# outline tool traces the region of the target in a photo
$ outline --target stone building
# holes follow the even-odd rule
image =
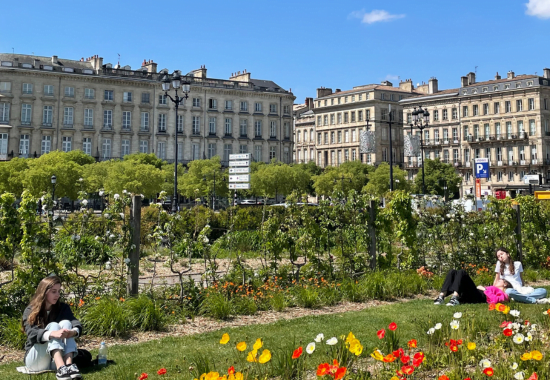
[[[527,189],[528,185],[524,184],[524,176],[531,173],[542,174],[546,181],[550,180],[550,112],[549,108],[550,88],[550,69],[544,69],[544,75],[516,75],[511,70],[504,79],[497,73],[494,79],[477,83],[475,72],[461,78],[461,87],[438,92],[437,86],[426,94],[407,99],[401,101],[408,122],[415,107],[421,106],[428,109],[430,117],[429,127],[424,130],[425,157],[432,159],[438,158],[445,162],[452,163],[463,178],[461,194],[467,194],[475,191],[474,158],[488,158],[490,163],[490,178],[481,180],[483,194],[494,195],[496,190],[506,190],[508,195],[514,195],[519,191]],[[411,158],[406,159],[406,166],[411,177],[419,173],[421,158]],[[406,128],[404,133],[411,133]]]
[[[315,135],[315,116],[313,111],[314,105],[313,98],[306,98],[305,103],[296,105],[294,107],[294,162],[299,163],[306,163],[310,161],[316,162]]]
[[[7,160],[13,157],[36,157],[54,150],[68,151],[78,149],[101,160],[119,159],[128,154],[137,152],[152,153],[170,162],[174,162],[176,119],[174,105],[164,94],[161,85],[166,69],[157,72],[157,63],[144,60],[140,68],[134,71],[128,66],[105,64],[100,56],[77,60],[16,54],[0,54],[0,160]],[[271,81],[252,79],[250,73],[245,71],[233,74],[228,80],[209,78],[205,66],[186,74],[184,78],[192,82],[189,97],[178,110],[178,162],[182,163],[218,155],[226,165],[230,153],[252,153],[255,160],[268,162],[273,158],[290,163],[293,146],[291,129],[293,94]]]

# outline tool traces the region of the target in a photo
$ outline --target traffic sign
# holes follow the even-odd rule
[[[229,185],[229,189],[250,189],[250,184],[248,183],[230,183]]]
[[[244,161],[229,161],[229,166],[232,167],[243,167],[250,166],[250,161],[248,160]]]
[[[250,172],[250,168],[248,167],[235,167],[233,168],[229,168],[229,174],[246,174]]]
[[[229,160],[251,160],[251,154],[249,153],[245,153],[243,154],[230,154],[229,156]]]
[[[478,178],[489,178],[489,162],[488,158],[478,158],[476,159],[475,160],[475,177]]]
[[[250,176],[249,174],[245,174],[243,175],[229,175],[229,182],[249,182],[250,178]]]

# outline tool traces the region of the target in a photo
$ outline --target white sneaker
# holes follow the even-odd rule
[[[537,299],[536,302],[538,304],[550,304],[550,299],[548,298],[540,298],[542,299]]]

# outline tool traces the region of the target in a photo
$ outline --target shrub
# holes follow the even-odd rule
[[[15,349],[23,349],[26,341],[26,334],[21,331],[21,318],[13,317],[9,317],[6,315],[0,315],[0,340],[5,346],[11,347]]]
[[[283,292],[277,292],[272,295],[272,298],[270,298],[270,304],[273,310],[277,311],[278,312],[282,312],[287,306],[287,302],[285,296]]]
[[[309,287],[297,287],[295,291],[295,296],[296,304],[302,307],[307,308],[319,308],[322,303],[319,292],[317,288]]]
[[[220,293],[216,292],[210,292],[203,301],[201,305],[201,312],[206,315],[212,317],[216,319],[224,320],[229,319],[232,313],[232,306],[230,301],[227,297]]]
[[[131,328],[143,331],[159,331],[164,329],[166,325],[166,316],[153,300],[147,296],[142,294],[139,297],[130,299],[125,302],[124,306],[128,313]]]
[[[103,298],[98,301],[90,305],[83,311],[82,322],[86,328],[86,331],[91,334],[101,336],[111,336],[116,337],[126,335],[129,331],[131,327],[131,323],[128,314],[123,305],[123,303],[117,300],[107,298]]]
[[[232,303],[233,309],[235,314],[240,315],[253,315],[257,313],[258,308],[256,304],[252,298],[248,297],[237,297],[232,299]]]
[[[341,301],[342,299],[342,293],[340,292],[338,288],[333,285],[332,286],[328,286],[319,288],[320,298],[321,299],[323,304],[327,306],[331,306],[335,305]]]
[[[341,292],[342,291],[343,295],[348,301],[353,302],[362,302],[366,300],[366,296],[364,287],[362,285],[365,283],[357,281],[353,279],[344,279],[340,287]]]

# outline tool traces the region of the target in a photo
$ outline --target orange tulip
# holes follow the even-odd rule
[[[401,369],[402,372],[407,375],[411,375],[414,371],[414,367],[410,365],[405,365],[407,366],[403,366]]]
[[[493,376],[494,372],[494,370],[490,367],[486,368],[483,371],[484,374],[490,377],[491,376]]]
[[[338,380],[342,379],[345,375],[347,370],[346,367],[341,367],[337,369],[334,375],[334,380]]]
[[[417,340],[415,339],[413,339],[408,342],[408,347],[411,348],[416,348],[417,346]]]
[[[316,371],[317,376],[323,376],[329,373],[330,365],[327,363],[323,363],[318,366],[317,373]]]
[[[292,359],[296,359],[300,357],[302,355],[303,351],[302,347],[300,346],[298,349],[294,350],[292,357]]]

